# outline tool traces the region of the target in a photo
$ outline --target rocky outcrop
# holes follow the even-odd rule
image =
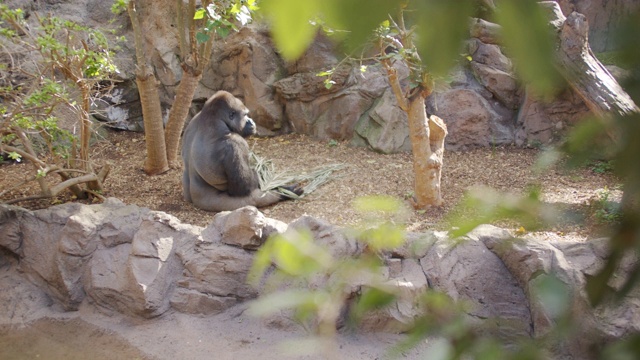
[[[212,225],[205,229],[180,223],[177,219],[167,214],[124,204],[115,199],[110,199],[103,204],[91,206],[69,204],[46,211],[31,212],[12,207],[2,208],[2,220],[0,224],[0,246],[20,258],[20,267],[32,282],[43,287],[49,296],[67,310],[76,310],[85,299],[101,308],[143,317],[155,317],[165,312],[172,306],[187,311],[206,312],[221,311],[243,299],[254,297],[256,292],[243,283],[252,260],[250,253],[240,247],[223,244],[221,237],[231,243],[238,239],[263,239],[284,225],[273,220],[266,221],[263,215],[246,218],[245,211],[257,215],[255,208],[217,215]],[[208,299],[218,304],[213,307],[209,304],[208,310],[197,305]],[[238,226],[238,218],[247,220]]]
[[[585,15],[590,25],[589,38],[589,43],[594,52],[599,52],[615,50],[615,44],[612,40],[612,35],[616,27],[625,16],[640,9],[640,3],[634,0],[618,0],[614,1],[606,0],[557,0],[565,16],[567,16],[574,11]]]
[[[339,64],[342,57],[331,39],[320,33],[305,54],[295,62],[287,63],[278,55],[264,26],[258,24],[241,30],[215,42],[210,63],[195,94],[191,115],[195,115],[206,99],[218,90],[227,90],[246,103],[263,136],[293,131],[324,139],[347,141],[356,146],[365,146],[382,153],[410,151],[406,113],[399,109],[387,82],[386,73],[377,63],[369,62],[366,71],[361,72],[361,64],[341,63],[330,79],[335,83],[329,90],[324,83],[325,78],[316,75]],[[448,80],[436,89],[427,101],[428,112],[443,119],[450,130],[445,143],[448,150],[462,150],[470,148],[514,144],[518,146],[545,144],[556,140],[588,112],[580,97],[570,90],[550,102],[543,102],[524,94],[523,86],[516,81],[510,60],[490,38],[472,32],[468,45],[468,61],[453,70]],[[130,26],[126,14],[116,16],[110,13],[108,4],[94,0],[79,0],[34,3],[22,0],[12,0],[9,5],[32,11],[48,12],[92,26],[113,27],[112,20],[126,39],[116,57],[120,70],[118,87],[111,95],[95,102],[97,118],[116,128],[137,131],[143,130],[140,106],[134,78],[134,52]],[[159,82],[160,95],[165,115],[173,101],[175,89],[182,75],[177,55],[177,34],[172,19],[174,2],[166,0],[158,0],[153,7],[143,7],[143,25],[151,61]],[[590,39],[594,50],[601,51],[610,48],[610,32],[622,15],[639,7],[632,1],[600,1],[564,0],[559,2],[567,16],[571,11],[584,12],[591,26]],[[408,72],[397,64],[399,75],[403,80]]]
[[[253,206],[217,214],[207,228],[183,224],[172,216],[110,199],[99,205],[66,204],[43,210],[32,211],[0,205],[0,266],[15,267],[46,295],[29,298],[27,306],[46,307],[56,304],[71,312],[86,304],[103,311],[145,318],[155,317],[170,310],[204,316],[212,315],[260,295],[260,289],[249,286],[246,280],[253,263],[253,250],[261,245],[269,235],[303,228],[336,259],[351,259],[366,251],[354,234],[320,220],[305,216],[288,225],[266,217]],[[552,242],[533,239],[513,239],[506,230],[484,224],[461,239],[449,239],[445,232],[409,233],[403,247],[382,254],[385,265],[382,274],[390,286],[398,287],[398,297],[391,305],[367,315],[360,326],[361,331],[404,331],[423,311],[416,300],[426,291],[438,290],[455,301],[465,303],[464,318],[478,331],[496,336],[507,343],[514,343],[522,338],[546,336],[554,327],[564,310],[548,305],[540,295],[540,285],[549,277],[557,278],[562,286],[555,289],[566,302],[558,306],[567,308],[577,323],[576,335],[566,339],[554,352],[576,358],[591,358],[589,344],[615,339],[640,330],[640,293],[632,292],[620,303],[591,309],[584,292],[586,277],[594,275],[603,265],[607,256],[606,239],[583,242]],[[24,300],[25,284],[12,289],[10,284],[18,284],[12,276],[0,276],[0,288],[16,294],[3,296],[11,303]],[[619,288],[639,259],[631,254],[624,260],[611,287]],[[364,283],[353,283],[349,297],[352,301],[358,296]],[[321,286],[329,277],[320,276],[312,286]],[[270,319],[275,323],[287,323],[293,320],[282,314],[284,320]]]

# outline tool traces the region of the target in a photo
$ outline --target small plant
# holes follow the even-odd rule
[[[598,160],[593,160],[589,165],[590,169],[595,173],[600,174],[611,173],[613,170],[613,165],[612,161]]]
[[[37,181],[41,190],[39,195],[9,200],[8,204],[24,200],[55,197],[65,189],[71,190],[77,198],[84,199],[92,194],[97,195],[108,172],[108,166],[96,175],[89,157],[89,141],[93,133],[93,127],[91,119],[91,102],[111,89],[110,75],[117,72],[106,36],[99,30],[82,26],[74,22],[50,16],[42,18],[33,12],[36,24],[27,24],[22,9],[11,9],[5,5],[0,5],[0,40],[12,46],[3,46],[0,54],[3,64],[0,68],[0,152],[5,153],[13,160],[27,160],[34,168],[34,176],[26,181]],[[78,131],[74,134],[60,126],[57,115],[60,108],[69,109],[75,118]],[[44,179],[50,174],[56,174],[62,179],[52,186]],[[0,195],[4,195],[9,190],[3,190]]]
[[[595,198],[591,202],[591,208],[593,212],[593,215],[597,223],[601,225],[617,223],[621,218],[621,214],[620,203],[611,200],[612,193],[606,186],[604,189],[598,192]]]

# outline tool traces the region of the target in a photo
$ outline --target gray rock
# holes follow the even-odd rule
[[[373,150],[383,153],[394,153],[402,151],[411,151],[411,145],[407,123],[408,119],[406,113],[398,107],[393,91],[389,89],[384,94],[380,100],[375,103],[371,109],[362,116],[356,125],[354,137],[352,143],[356,145],[360,144],[369,146]]]
[[[469,51],[473,61],[493,68],[506,73],[511,73],[513,69],[512,61],[504,55],[498,45],[484,43],[478,39],[472,38],[469,42]]]
[[[520,106],[519,85],[514,76],[506,72],[484,64],[473,61],[471,63],[471,68],[479,79],[480,83],[495,96],[496,99],[510,109],[516,109]]]
[[[259,26],[244,27],[237,33],[232,34],[223,42],[215,42],[213,56],[209,66],[203,75],[202,86],[196,92],[194,99],[206,99],[218,90],[226,90],[242,100],[250,110],[252,119],[261,127],[271,131],[280,131],[286,129],[286,125],[283,121],[283,108],[276,100],[273,88],[275,82],[281,78],[285,72],[283,62],[274,49],[266,31],[262,30]]]
[[[245,299],[254,298],[258,292],[246,283],[247,276],[253,260],[252,253],[239,248],[222,244],[203,242],[198,242],[179,249],[177,253],[183,264],[185,271],[177,282],[178,286],[186,289],[195,290],[205,294],[221,297],[232,297],[239,301]]]
[[[209,294],[194,290],[178,287],[174,292],[170,301],[172,308],[183,313],[207,316],[217,314],[231,307],[239,301],[233,296],[222,297]]]
[[[432,96],[433,105],[431,106],[433,113],[445,121],[449,134],[446,139],[446,147],[450,150],[462,150],[477,147],[486,147],[492,144],[499,145],[511,144],[514,140],[514,129],[512,119],[499,114],[486,99],[474,90],[461,88],[448,90],[441,94]]]
[[[19,256],[23,256],[22,244],[23,238],[20,226],[22,218],[27,211],[21,208],[2,204],[0,204],[0,247],[4,248],[10,252]]]
[[[228,211],[217,213],[214,217],[212,222],[202,233],[204,241],[215,243],[221,242],[228,245],[238,246],[237,247],[254,249],[260,246],[264,242],[263,229],[266,225],[266,218],[258,209],[252,206],[248,206],[232,211]]]
[[[450,240],[437,241],[428,253],[420,261],[431,288],[442,291],[456,301],[462,301],[468,305],[467,313],[473,322],[481,323],[484,329],[490,331],[505,341],[513,343],[519,338],[531,336],[531,325],[532,321],[526,296],[519,284],[499,258],[485,247],[483,243],[471,237],[454,241]]]
[[[307,230],[311,232],[315,241],[320,245],[328,249],[331,254],[334,258],[348,258],[353,257],[359,254],[361,250],[356,239],[341,228],[330,224],[322,220],[305,215],[295,220],[289,224],[289,229],[296,230]]]
[[[427,231],[423,233],[407,233],[405,242],[402,246],[391,251],[391,256],[404,259],[419,259],[425,256],[431,248],[437,241],[446,239],[447,235],[446,232],[432,231]]]
[[[516,145],[521,146],[525,145],[546,144],[558,140],[561,136],[565,134],[570,127],[576,124],[589,114],[589,110],[577,93],[571,90],[567,90],[557,96],[555,100],[551,102],[538,99],[526,91],[523,103],[520,108],[516,122]]]
[[[575,11],[585,15],[589,24],[589,42],[591,47],[594,52],[599,52],[615,50],[616,46],[611,35],[622,19],[628,14],[632,13],[640,8],[640,3],[634,0],[620,0],[616,1],[602,0],[557,0],[560,5],[565,16]]]

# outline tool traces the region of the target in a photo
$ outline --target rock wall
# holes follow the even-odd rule
[[[216,214],[207,228],[183,224],[173,216],[109,199],[105,203],[96,205],[66,204],[42,210],[30,211],[0,204],[0,266],[17,266],[22,274],[46,293],[46,298],[38,297],[29,301],[30,306],[59,306],[65,311],[75,311],[83,304],[105,312],[117,312],[128,316],[147,318],[156,317],[170,310],[204,316],[215,314],[259,295],[260,290],[247,285],[246,278],[254,257],[254,251],[269,235],[304,228],[336,258],[352,258],[363,252],[363,246],[351,233],[325,222],[306,216],[287,224],[268,218],[252,207]],[[386,270],[382,270],[390,284],[402,284],[402,295],[391,306],[367,315],[359,329],[363,331],[403,331],[420,312],[415,299],[428,289],[440,290],[453,299],[466,303],[464,317],[480,331],[496,336],[509,344],[522,338],[539,337],[549,333],[559,318],[557,310],[545,306],[536,293],[536,284],[547,275],[555,275],[568,289],[569,308],[577,323],[576,333],[556,350],[560,354],[582,359],[592,358],[588,345],[621,337],[640,330],[640,295],[636,290],[618,303],[594,309],[589,307],[584,290],[586,276],[594,275],[603,265],[606,258],[606,238],[584,242],[553,242],[530,239],[513,239],[507,231],[485,224],[463,238],[452,240],[443,232],[409,233],[403,247],[384,254]],[[20,307],[26,296],[20,292],[25,286],[14,288],[15,278],[1,276],[0,281],[0,307]],[[638,258],[628,257],[623,261],[612,287],[620,287]],[[20,321],[7,312],[0,316],[0,323]],[[361,285],[353,284],[350,300],[358,297]],[[284,316],[283,323],[293,319]]]
[[[270,135],[292,131],[311,135],[320,139],[347,141],[356,146],[366,146],[383,153],[410,151],[406,114],[399,109],[387,83],[385,71],[377,64],[369,62],[366,73],[360,71],[360,65],[341,64],[333,76],[334,86],[327,90],[317,73],[331,68],[341,60],[339,51],[331,40],[321,34],[301,58],[292,63],[286,63],[280,58],[263,26],[253,25],[215,43],[210,64],[194,97],[191,115],[195,115],[206,99],[218,90],[227,90],[243,100],[250,109],[262,135]],[[567,129],[589,112],[576,94],[569,90],[550,103],[533,99],[515,79],[511,62],[497,45],[488,44],[477,38],[468,40],[468,53],[471,59],[452,71],[450,78],[427,99],[427,111],[445,120],[449,130],[445,148],[451,150],[463,150],[467,148],[514,144],[520,146],[545,144],[557,140]],[[131,30],[126,13],[116,16],[110,13],[110,3],[93,0],[75,0],[35,2],[23,0],[10,0],[8,5],[22,7],[29,12],[50,13],[95,27],[119,28],[118,33],[126,38],[117,55],[121,83],[111,96],[103,98],[97,105],[97,118],[117,128],[142,131],[142,120],[134,74],[134,51]],[[153,6],[142,6],[143,28],[149,56],[159,82],[161,100],[166,116],[182,74],[177,55],[178,46],[176,28],[173,18],[173,0],[156,0]],[[609,40],[611,30],[624,13],[638,8],[638,3],[630,0],[605,1],[560,0],[563,10],[584,12],[591,23],[591,42],[594,49],[602,50],[611,48]],[[400,75],[406,77],[407,71],[397,64]]]
[[[556,0],[560,5],[565,16],[574,11],[584,14],[587,18],[590,27],[589,36],[589,42],[591,47],[594,52],[601,52],[615,50],[615,44],[612,40],[611,36],[622,18],[626,15],[640,9],[640,2],[633,0]]]

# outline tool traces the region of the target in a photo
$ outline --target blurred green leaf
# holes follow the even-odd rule
[[[474,12],[473,0],[423,0],[411,2],[411,6],[415,5],[414,18],[412,22],[417,25],[417,37],[415,41],[418,51],[427,71],[434,76],[445,76],[460,57],[462,52],[463,41],[467,39],[469,35],[468,27],[469,18]]]
[[[207,42],[210,38],[210,35],[209,35],[205,33],[200,32],[196,33],[196,39],[198,43],[203,43]]]
[[[516,70],[527,84],[530,84],[535,92],[540,95],[547,95],[552,94],[558,90],[562,84],[562,77],[555,68],[554,61],[554,47],[555,43],[549,22],[549,18],[542,6],[539,5],[537,0],[523,0],[519,1],[503,0],[497,4],[496,18],[502,27],[502,39],[507,49],[508,54],[513,58]]]
[[[321,292],[314,292],[307,289],[288,289],[262,296],[249,304],[249,314],[257,316],[263,316],[270,315],[282,310],[294,308],[307,307],[312,306],[310,307],[316,308],[318,303],[320,303],[326,299],[327,295]]]
[[[561,149],[570,156],[567,163],[571,167],[584,166],[589,160],[596,159],[603,159],[607,153],[607,148],[612,145],[611,141],[607,137],[607,128],[602,120],[593,118],[588,118],[577,124],[571,131]],[[614,150],[611,146],[610,150]]]
[[[405,240],[405,232],[403,226],[396,225],[385,222],[370,230],[365,232],[362,236],[362,240],[368,244],[371,249],[375,251],[390,250],[394,249],[402,245]]]
[[[599,358],[605,360],[635,360],[640,358],[640,334],[636,333],[629,336],[617,342],[612,343],[605,347],[601,354]]]
[[[538,299],[545,310],[553,319],[557,319],[566,314],[570,306],[571,300],[571,294],[568,286],[553,275],[541,274],[534,279],[533,286],[533,293]]]
[[[352,310],[352,315],[357,322],[363,315],[373,310],[382,308],[390,304],[395,300],[396,296],[392,293],[376,288],[365,288]]]
[[[322,19],[329,27],[347,31],[347,35],[345,40],[347,48],[351,50],[361,47],[373,33],[380,24],[388,19],[389,14],[395,14],[398,10],[399,2],[386,0],[321,0],[322,8]]]
[[[288,60],[295,60],[302,55],[314,38],[317,30],[317,26],[310,24],[310,20],[314,18],[319,12],[319,6],[320,2],[317,0],[301,1],[297,0],[270,0],[262,3],[262,9],[271,23],[271,29],[273,40],[284,58]]]
[[[206,10],[204,9],[198,9],[194,14],[194,15],[193,19],[196,20],[204,19],[206,14]]]
[[[398,212],[402,210],[404,206],[402,202],[398,199],[391,196],[377,195],[371,196],[365,196],[357,198],[354,202],[354,207],[357,211],[365,213],[370,212],[375,212],[394,213]]]
[[[465,235],[480,224],[494,223],[499,220],[509,219],[514,220],[529,231],[533,231],[543,225],[555,224],[561,219],[559,211],[549,204],[545,204],[539,200],[539,189],[532,187],[527,194],[521,195],[502,193],[486,187],[476,187],[467,192],[456,210],[452,212],[449,222],[457,226],[449,234],[454,238]]]

